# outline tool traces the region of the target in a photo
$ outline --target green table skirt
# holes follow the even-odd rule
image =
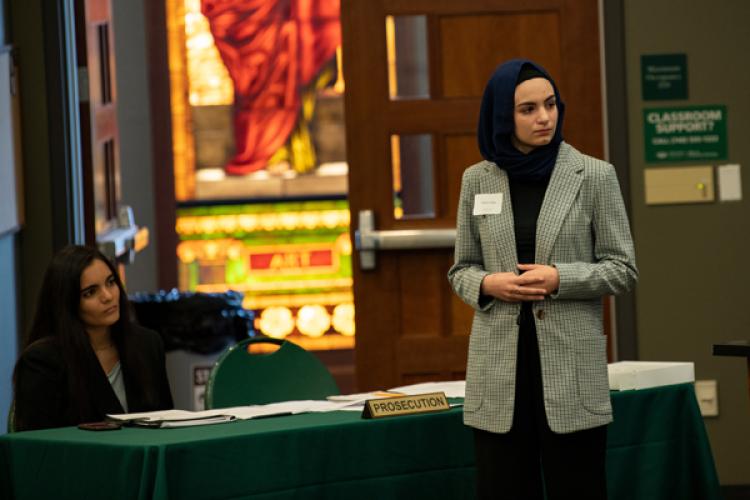
[[[474,497],[473,440],[471,430],[463,425],[461,408],[442,413],[362,421],[358,413],[341,412],[280,417],[200,427],[161,430],[130,428],[105,433],[66,428],[21,433],[0,437],[0,498],[31,499],[49,498],[72,499],[118,498],[129,499],[281,499],[304,498],[339,499],[461,499]],[[616,421],[609,427],[607,464],[610,499],[720,499],[718,483],[708,441],[690,384],[646,390],[612,393]]]
[[[615,420],[608,428],[607,463],[609,498],[647,500],[653,499],[708,500],[721,499],[719,483],[707,435],[692,383],[636,391],[612,392],[612,400]]]

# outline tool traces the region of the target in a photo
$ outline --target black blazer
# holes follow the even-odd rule
[[[16,367],[15,392],[15,430],[28,430],[68,426],[103,420],[106,414],[117,414],[125,412],[113,390],[92,349],[89,354],[86,372],[86,379],[92,405],[91,413],[80,417],[69,398],[68,370],[56,339],[50,338],[35,342],[23,352]],[[135,361],[127,359],[121,355],[120,360],[129,412],[155,411],[174,408],[165,367],[165,358],[162,340],[156,332],[134,325],[129,335],[139,358],[137,364],[141,380],[148,380],[152,386],[152,396],[148,398],[145,389],[134,380]]]

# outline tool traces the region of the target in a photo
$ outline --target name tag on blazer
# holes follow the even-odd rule
[[[474,202],[473,211],[473,216],[481,215],[500,214],[502,210],[503,193],[490,193],[488,194],[476,194]]]

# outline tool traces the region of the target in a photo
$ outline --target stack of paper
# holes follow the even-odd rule
[[[263,405],[258,405],[224,408],[202,411],[168,410],[151,412],[107,415],[108,419],[113,421],[148,427],[181,427],[195,425],[204,425],[229,421],[237,419],[242,420],[272,416],[290,415],[304,413],[334,411],[339,410],[365,400],[342,402],[307,400],[305,401],[288,401]]]
[[[367,400],[388,398],[401,396],[405,394],[402,393],[389,391],[374,391],[370,392],[339,395],[332,395],[327,397],[327,400],[338,402],[349,402],[356,403],[363,402]]]
[[[608,364],[609,382],[610,390],[622,390],[641,389],[674,384],[694,382],[694,362],[659,362],[637,361],[622,361],[622,362]]]
[[[121,423],[145,427],[170,428],[215,424],[235,420],[236,417],[226,414],[220,410],[212,410],[201,412],[196,412],[180,410],[166,410],[160,411],[136,413],[107,415],[108,420]]]
[[[444,392],[446,397],[451,398],[465,398],[465,379],[458,381],[429,382],[398,387],[389,390],[389,392],[394,392],[406,395],[414,395],[437,392]]]
[[[169,410],[152,412],[106,415],[109,420],[138,426],[166,428],[205,425],[238,420],[316,412],[326,412],[343,410],[350,411],[361,411],[366,400],[371,399],[442,392],[449,398],[465,397],[465,381],[450,381],[448,382],[431,382],[399,387],[386,391],[379,391],[329,397],[326,401],[315,400],[297,401],[288,401],[263,405],[244,406],[201,411]]]

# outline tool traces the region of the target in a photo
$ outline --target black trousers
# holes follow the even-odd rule
[[[530,304],[523,304],[519,340],[515,403],[513,422],[511,430],[503,435],[474,429],[477,476],[477,498],[481,500],[497,499],[508,500],[527,500],[544,499],[553,500],[606,500],[606,426],[565,434],[554,433],[548,425],[544,408],[540,360],[536,331]]]

